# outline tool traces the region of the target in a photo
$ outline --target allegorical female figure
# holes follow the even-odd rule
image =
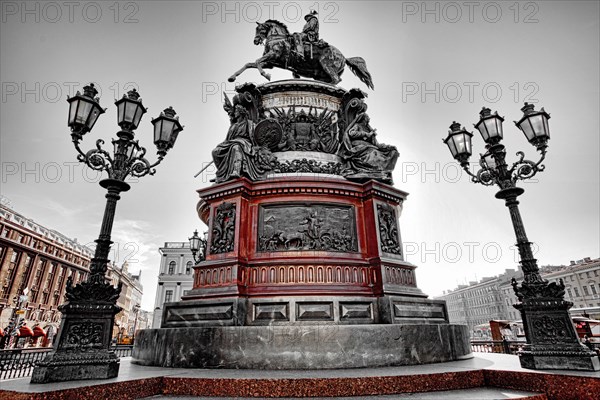
[[[233,106],[230,112],[231,125],[226,136],[226,140],[218,145],[212,152],[213,161],[217,169],[216,176],[216,182],[219,183],[238,178],[244,175],[253,180],[261,179],[266,172],[272,168],[270,164],[272,156],[268,150],[254,145],[252,141],[252,135],[256,124],[248,118],[248,111],[240,104]]]
[[[397,149],[393,146],[380,143],[376,140],[376,130],[369,126],[370,118],[365,112],[359,114],[349,125],[342,135],[341,146],[338,154],[344,160],[344,168],[341,174],[348,179],[363,181],[370,179],[379,180],[386,183],[392,183],[392,173],[399,155]]]

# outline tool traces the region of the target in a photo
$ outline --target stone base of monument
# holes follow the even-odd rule
[[[283,369],[335,369],[411,365],[442,362],[472,358],[467,326],[447,324],[425,325],[325,325],[243,326],[149,329],[138,332],[131,359],[136,364],[182,368]]]

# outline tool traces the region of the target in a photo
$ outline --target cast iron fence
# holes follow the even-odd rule
[[[497,341],[489,340],[471,340],[472,352],[491,353],[517,354],[517,353],[526,342],[522,341],[517,341],[501,340]]]
[[[526,341],[516,341],[502,340],[498,341],[482,340],[471,340],[472,352],[492,353],[515,354],[525,345]],[[591,342],[589,347],[598,353],[600,353],[600,342]]]
[[[26,377],[31,375],[36,364],[42,360],[48,353],[52,351],[52,348],[26,348],[24,349],[18,349],[0,350],[0,380]],[[117,357],[127,357],[131,356],[132,345],[119,345],[110,349],[116,352]]]

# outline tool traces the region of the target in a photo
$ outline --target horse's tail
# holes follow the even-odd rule
[[[374,86],[371,75],[367,69],[366,63],[364,59],[359,57],[346,58],[346,63],[349,67],[352,72],[364,83],[373,90]]]

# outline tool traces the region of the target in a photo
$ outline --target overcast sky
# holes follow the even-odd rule
[[[84,243],[91,243],[98,235],[104,207],[104,190],[97,183],[102,177],[77,162],[67,126],[67,98],[92,80],[101,90],[101,104],[108,109],[82,143],[84,149],[92,148],[99,137],[109,142],[118,129],[113,102],[132,86],[137,87],[149,110],[135,136],[148,150],[150,161],[155,160],[151,121],[167,106],[174,106],[185,129],[155,175],[138,179],[118,203],[113,236],[115,243],[112,256],[119,264],[128,258],[131,271],[142,270],[143,308],[152,311],[160,259],[157,249],[167,241],[186,241],[194,229],[205,230],[196,214],[197,189],[210,185],[211,172],[194,179],[194,174],[211,160],[210,151],[225,138],[229,123],[222,106],[222,92],[235,89],[226,77],[262,54],[264,48],[253,45],[256,23],[273,17],[287,24],[291,31],[301,31],[305,15],[311,8],[319,11],[321,37],[341,50],[346,57],[363,56],[374,79],[375,91],[369,90],[347,70],[340,85],[346,89],[357,87],[368,92],[369,116],[381,142],[395,145],[401,154],[394,174],[395,186],[410,193],[399,222],[407,260],[417,265],[417,284],[432,297],[465,282],[500,273],[506,268],[516,268],[518,260],[509,214],[502,201],[494,198],[495,188],[475,185],[462,173],[442,142],[453,119],[472,129],[482,105],[505,116],[505,142],[509,162],[516,160],[515,152],[523,150],[528,158],[537,161],[537,153],[511,121],[520,119],[524,100],[549,111],[551,135],[545,171],[526,184],[520,207],[529,238],[534,243],[539,264],[568,264],[570,260],[600,256],[599,175],[599,1],[505,2],[333,2],[184,2],[168,1],[90,2],[37,2],[3,1],[0,31],[0,78],[2,85],[0,120],[2,177],[0,184],[3,203],[37,222]],[[237,82],[266,82],[254,69],[240,75]],[[288,71],[272,70],[272,81],[292,77]],[[475,132],[474,155],[484,151],[482,138]]]

